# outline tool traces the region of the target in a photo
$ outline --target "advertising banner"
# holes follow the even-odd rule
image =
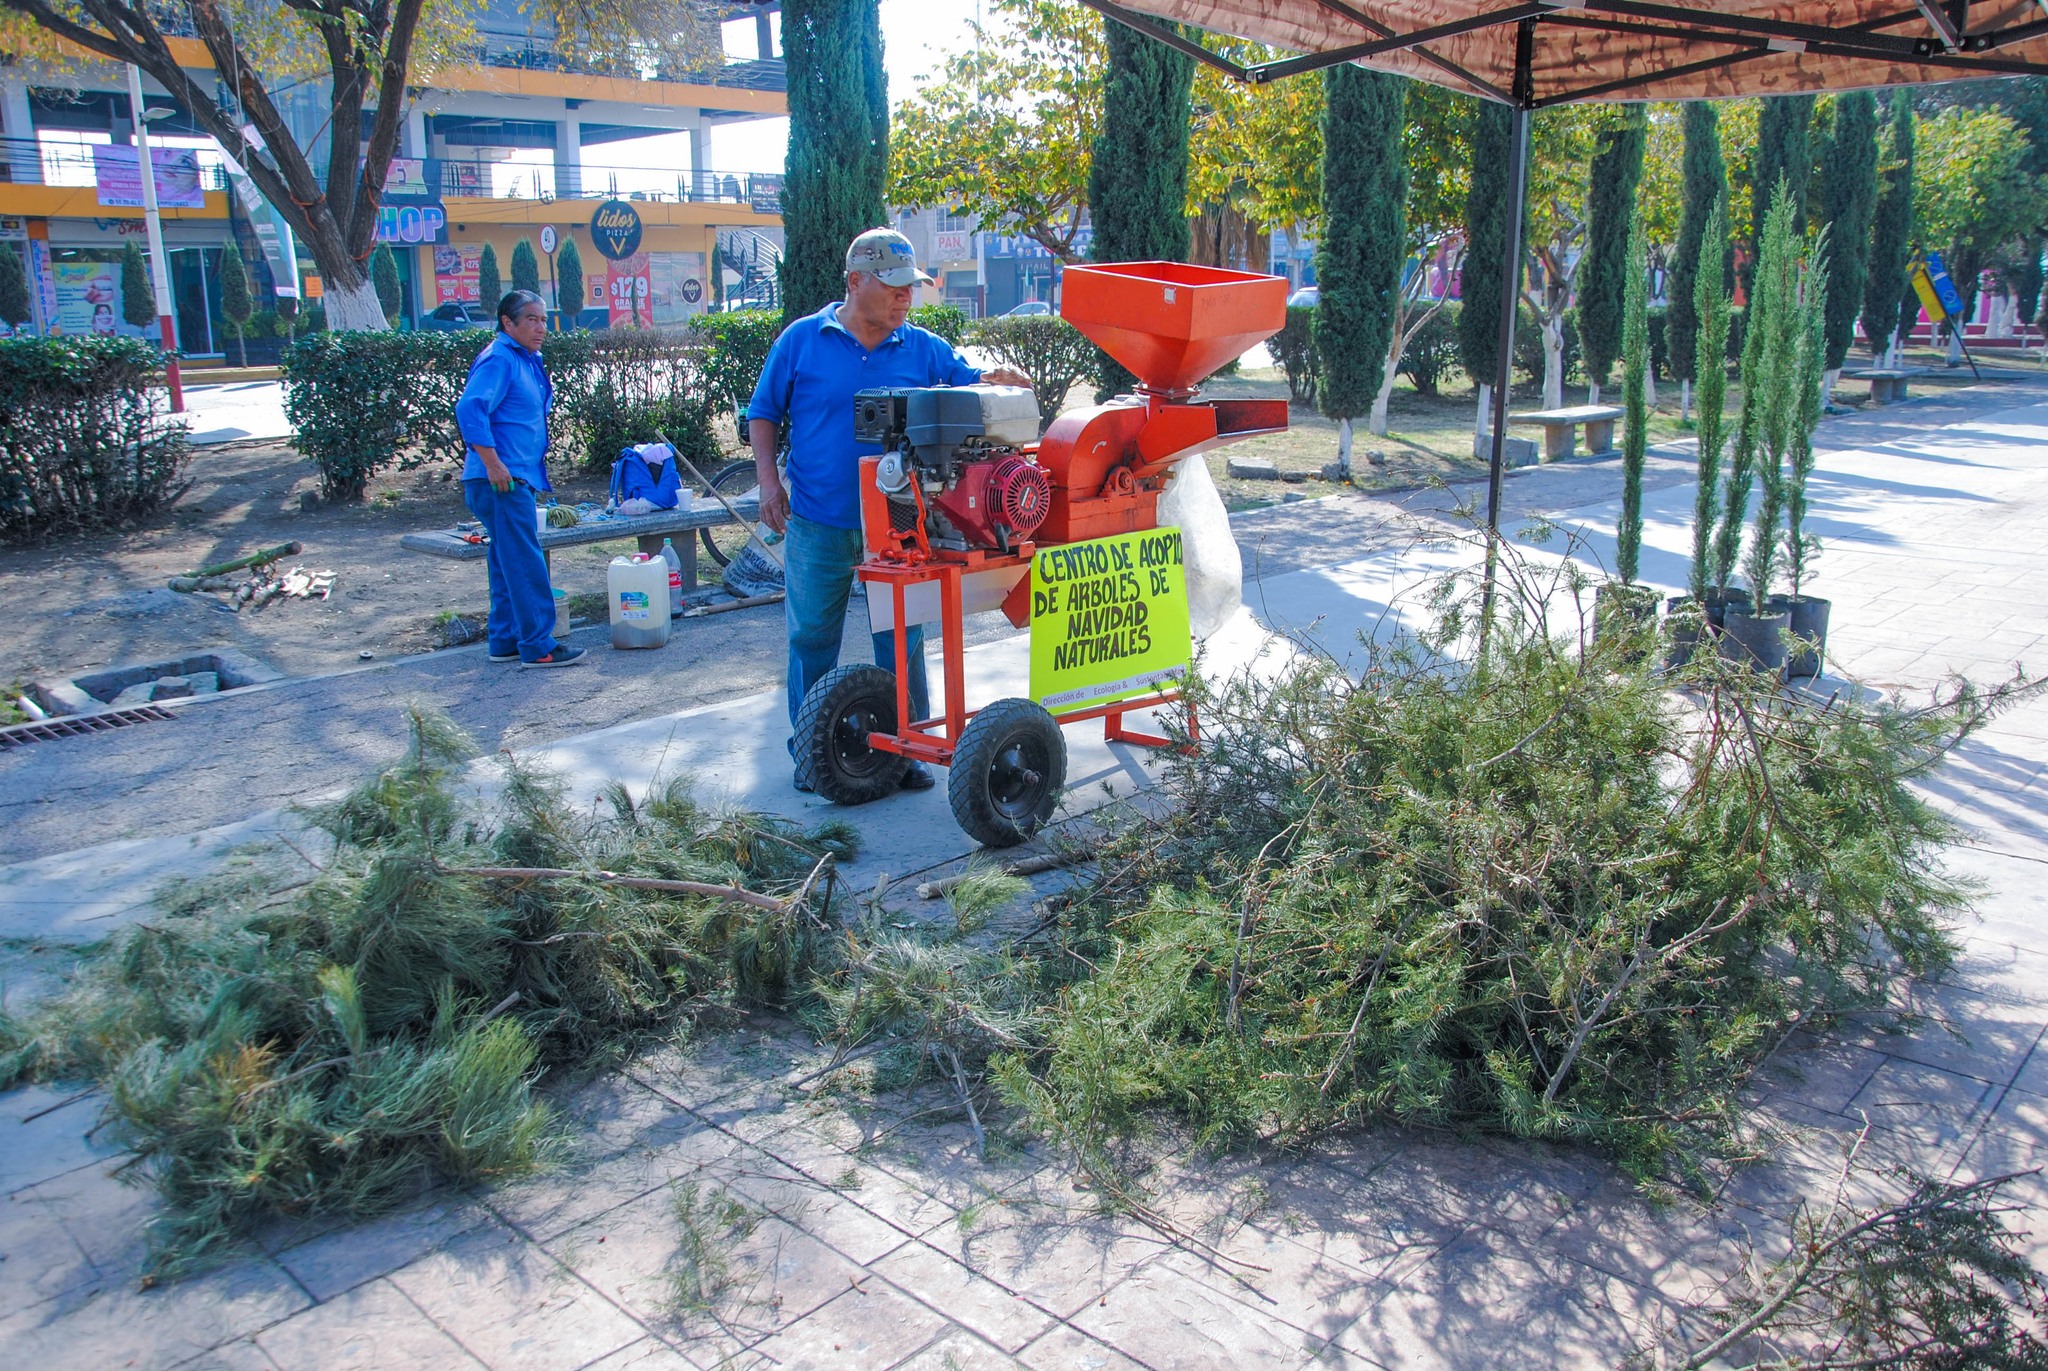
[[[438,245],[447,243],[447,214],[440,203],[418,204],[379,205],[376,241],[404,246]]]
[[[610,313],[610,322],[613,327],[644,325],[650,323],[650,303],[649,254],[642,252],[609,262],[606,283],[606,300]]]
[[[1938,252],[1928,252],[1926,256],[1926,272],[1947,317],[1954,318],[1963,312],[1963,300]]]
[[[244,211],[273,278],[276,297],[300,299],[295,244],[289,226],[262,195],[243,167],[232,155],[223,154],[235,198]]]
[[[119,262],[55,262],[50,266],[55,300],[49,330],[52,335],[78,336],[90,334],[110,335],[134,330],[123,326],[121,317],[122,299]]]
[[[749,208],[755,213],[766,215],[780,215],[782,211],[783,178],[779,175],[758,174],[748,178]]]
[[[1032,564],[1030,640],[1030,695],[1049,709],[1065,710],[1153,693],[1185,677],[1193,657],[1180,529],[1161,528],[1039,550]]]
[[[478,303],[480,299],[479,278],[481,246],[439,246],[434,250],[436,305],[458,302]]]
[[[1931,321],[1938,323],[1949,317],[1924,262],[1914,261],[1909,268],[1910,283]]]
[[[658,252],[643,255],[649,257],[650,307],[646,317],[657,326],[667,326],[681,323],[705,310],[705,254],[696,252]]]
[[[142,207],[144,203],[138,149],[134,146],[96,145],[92,148],[99,206],[108,207]],[[178,148],[151,148],[151,160],[155,174],[156,194],[160,208],[203,208],[205,203],[197,150]]]
[[[935,261],[946,261],[963,260],[974,256],[971,232],[937,231],[933,235],[933,257]]]
[[[380,203],[406,202],[410,203],[437,202],[441,199],[435,174],[437,163],[425,158],[392,158],[388,164],[386,180]]]

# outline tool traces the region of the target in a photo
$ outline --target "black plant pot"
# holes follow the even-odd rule
[[[1822,672],[1831,601],[1816,597],[1773,596],[1768,607],[1773,612],[1786,612],[1789,616],[1789,630],[1794,642],[1787,654],[1785,672],[1788,678],[1797,679],[1816,677]]]
[[[1625,652],[1637,659],[1648,654],[1648,630],[1655,626],[1657,615],[1657,595],[1651,587],[1606,583],[1596,587],[1594,606],[1594,642],[1599,643],[1615,639],[1623,644]]]
[[[1731,587],[1723,591],[1708,591],[1704,601],[1706,620],[1711,629],[1718,631],[1723,627],[1726,613],[1730,608],[1747,612],[1751,606],[1751,597],[1748,591],[1740,588]]]
[[[1719,653],[1724,660],[1737,665],[1746,665],[1762,673],[1783,674],[1786,658],[1784,633],[1789,624],[1789,611],[1754,614],[1731,606],[1726,611],[1719,641]]]
[[[1666,639],[1665,668],[1670,671],[1680,670],[1690,663],[1700,641],[1707,631],[1706,617],[1698,602],[1688,595],[1668,597],[1664,622]]]

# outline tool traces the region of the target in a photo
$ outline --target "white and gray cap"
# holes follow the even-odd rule
[[[846,252],[845,269],[849,272],[862,271],[871,273],[884,283],[894,288],[932,282],[933,278],[918,268],[914,248],[904,235],[892,229],[876,228],[862,233],[850,244]]]

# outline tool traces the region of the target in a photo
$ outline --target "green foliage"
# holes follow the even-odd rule
[[[563,315],[561,326],[564,330],[577,328],[585,297],[585,283],[580,251],[573,237],[566,235],[557,253],[555,273],[557,298],[556,307]]]
[[[1508,184],[1513,153],[1512,114],[1507,106],[1489,100],[1473,104],[1471,170],[1465,211],[1466,251],[1462,266],[1461,300],[1465,306],[1458,315],[1458,349],[1463,368],[1476,384],[1496,385],[1500,368],[1500,303],[1505,273],[1504,258],[1509,227]]]
[[[907,322],[932,332],[956,348],[961,345],[971,321],[967,312],[955,305],[939,303],[915,306],[908,312]]]
[[[1407,84],[1404,78],[1347,64],[1326,69],[1322,235],[1317,250],[1318,305],[1314,313],[1313,332],[1319,364],[1318,404],[1323,414],[1338,421],[1356,418],[1369,412],[1383,378],[1405,249],[1403,206],[1406,194],[1406,170],[1401,147]]]
[[[1823,374],[1834,362],[1829,331],[1836,319],[1832,299],[1834,289],[1827,235],[1823,234],[1822,245],[1805,268],[1793,324],[1795,355],[1787,384],[1794,387],[1789,431],[1785,438],[1787,467],[1784,548],[1793,598],[1800,598],[1808,565],[1819,549],[1818,540],[1804,533],[1808,482],[1815,460],[1812,438],[1821,416]]]
[[[1579,331],[1587,379],[1596,386],[1604,386],[1622,349],[1623,310],[1628,244],[1642,169],[1647,127],[1643,106],[1636,105],[1601,132],[1591,161],[1585,248],[1575,279]]]
[[[753,309],[695,316],[690,323],[693,330],[707,345],[706,372],[710,394],[717,404],[736,413],[745,407],[752,395],[769,352],[783,325],[779,310]]]
[[[1649,374],[1652,378],[1660,380],[1672,378],[1668,336],[1668,307],[1658,307],[1647,310],[1646,321],[1649,355]]]
[[[782,205],[786,242],[778,274],[785,321],[802,317],[843,296],[845,251],[857,234],[888,222],[883,198],[889,163],[889,124],[878,0],[785,0],[781,25],[789,91],[790,137]]]
[[[1648,257],[1641,216],[1632,213],[1624,258],[1625,285],[1621,315],[1621,348],[1624,419],[1622,439],[1623,485],[1617,532],[1617,573],[1624,585],[1633,585],[1638,574],[1642,534],[1642,479],[1648,439],[1647,379],[1649,360],[1647,305]]]
[[[2044,178],[2030,170],[2032,150],[2027,133],[2002,109],[1948,109],[1922,123],[1916,133],[1913,217],[1922,246],[1940,251],[1963,300],[1962,317],[1968,318],[1974,310],[1979,278],[2013,239],[2040,231]]]
[[[1028,377],[1039,409],[1041,433],[1057,417],[1072,386],[1097,372],[1098,350],[1079,330],[1058,315],[1002,316],[975,321],[966,338],[1001,365],[1018,371]]]
[[[1722,242],[1727,238],[1722,196],[1710,206],[1700,239],[1700,254],[1693,272],[1693,310],[1697,325],[1693,366],[1697,422],[1696,493],[1688,589],[1696,604],[1705,604],[1713,566],[1710,559],[1715,522],[1721,508],[1721,457],[1725,439],[1725,407],[1730,304],[1718,268]]]
[[[1825,358],[1828,370],[1843,366],[1862,307],[1869,262],[1869,243],[1878,190],[1878,128],[1875,96],[1869,91],[1852,91],[1835,97],[1832,126],[1821,156],[1819,197],[1826,234],[1831,245],[1829,255]]]
[[[1314,307],[1293,306],[1286,309],[1286,323],[1268,341],[1269,350],[1287,378],[1291,397],[1295,401],[1314,401],[1317,392],[1319,372],[1313,337]]]
[[[1459,365],[1462,306],[1446,303],[1427,319],[1409,339],[1402,355],[1399,372],[1409,377],[1419,395],[1438,396],[1442,379]]]
[[[372,252],[370,260],[370,277],[386,321],[395,324],[402,311],[402,285],[395,257],[387,243],[380,243]]]
[[[334,846],[316,872],[259,862],[163,894],[161,914],[113,938],[56,1000],[4,1026],[13,1050],[0,1069],[8,1079],[90,1076],[108,1089],[108,1119],[166,1205],[155,1231],[154,1272],[175,1273],[211,1258],[267,1218],[366,1215],[413,1197],[426,1182],[497,1179],[529,1170],[552,1151],[561,1130],[531,1088],[542,1071],[614,1063],[637,1043],[707,1012],[796,1003],[826,937],[813,872],[827,854],[848,855],[842,834],[803,833],[783,820],[703,809],[680,782],[656,787],[636,804],[619,789],[603,818],[570,806],[555,779],[509,760],[503,798],[489,808],[459,797],[470,742],[446,718],[413,711],[410,747],[401,761],[312,817]],[[630,889],[590,877],[542,878],[482,874],[506,868],[607,872],[796,896],[766,909],[704,894]]]
[[[1805,233],[1806,205],[1814,158],[1809,135],[1817,96],[1803,94],[1767,97],[1759,102],[1757,142],[1750,167],[1752,246],[1759,244],[1764,217],[1782,179],[1792,208],[1794,233]],[[1745,282],[1755,270],[1755,253],[1745,263]]]
[[[537,258],[534,246],[530,239],[522,237],[515,243],[510,264],[511,289],[524,290],[540,294],[540,282]]]
[[[28,323],[33,317],[30,294],[25,265],[12,244],[0,244],[0,323],[12,328]]]
[[[1919,306],[1907,278],[1909,251],[1914,236],[1913,207],[1915,120],[1910,90],[1895,90],[1889,106],[1887,153],[1880,165],[1881,187],[1873,214],[1862,321],[1864,333],[1874,351],[1882,352],[1895,334],[1909,327]],[[1845,244],[1837,252],[1850,250]]]
[[[156,346],[133,338],[90,335],[0,340],[0,536],[11,542],[55,533],[120,527],[157,509],[185,467],[189,456],[185,426],[170,422],[159,378],[160,354]]]
[[[1802,241],[1795,230],[1789,192],[1782,184],[1764,219],[1748,312],[1743,361],[1744,404],[1736,440],[1735,470],[1753,470],[1758,492],[1755,524],[1744,563],[1745,580],[1759,613],[1771,594],[1784,549],[1778,528],[1784,513],[1787,461],[1792,455],[1792,435],[1809,403],[1799,392],[1805,368],[1801,354],[1807,338],[1806,302],[1823,303],[1806,289]],[[1812,398],[1813,418],[1818,419],[1818,390]],[[1734,507],[1740,493],[1731,486],[1729,504]]]
[[[223,318],[235,332],[238,350],[238,362],[246,364],[245,334],[254,310],[247,270],[239,247],[232,242],[221,251],[219,274],[220,309]]]
[[[504,293],[499,264],[494,246],[487,241],[483,246],[479,257],[478,276],[479,300],[485,310],[495,313]]]
[[[158,315],[149,269],[141,247],[132,237],[124,245],[121,266],[122,313],[125,322],[136,328],[148,328],[157,323]]]
[[[1683,107],[1682,202],[1678,233],[1671,257],[1667,289],[1669,304],[1666,341],[1672,376],[1680,380],[1698,380],[1694,367],[1700,318],[1695,307],[1695,273],[1704,268],[1720,275],[1725,246],[1707,256],[1701,255],[1709,219],[1726,198],[1726,172],[1721,150],[1718,115],[1713,101],[1688,101]]]

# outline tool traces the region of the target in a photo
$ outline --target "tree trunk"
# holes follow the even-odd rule
[[[1950,368],[1959,367],[1962,363],[1961,324],[1952,320],[1947,327],[1947,352],[1946,363]]]
[[[1395,344],[1390,350],[1384,365],[1382,380],[1371,409],[1369,420],[1369,431],[1376,436],[1385,436],[1388,430],[1388,412],[1391,393],[1398,373],[1398,364],[1401,353],[1400,338],[1397,331]]]
[[[246,349],[243,328],[239,323],[234,330],[237,346],[237,367],[246,367]]]
[[[1833,368],[1825,371],[1823,377],[1821,399],[1824,408],[1832,402],[1835,389],[1840,380],[1841,368]]]
[[[1352,422],[1348,417],[1338,421],[1338,465],[1341,478],[1349,481],[1352,469]]]
[[[1681,409],[1680,418],[1681,424],[1690,418],[1691,393],[1691,383],[1689,379],[1681,380]]]
[[[1589,381],[1587,387],[1587,405],[1596,407],[1600,402],[1601,387],[1598,381]]]
[[[1545,409],[1557,409],[1563,407],[1564,367],[1563,314],[1559,313],[1545,316],[1541,325],[1544,362],[1543,389],[1543,405]]]
[[[1657,407],[1658,401],[1657,388],[1654,373],[1646,367],[1644,377],[1644,387],[1645,401],[1649,409],[1653,410]]]
[[[1480,382],[1477,387],[1477,400],[1474,433],[1475,440],[1484,440],[1489,433],[1492,405],[1492,389],[1490,383]]]
[[[325,307],[327,328],[332,331],[387,331],[390,327],[372,283],[365,277],[348,286],[330,279],[325,281],[322,303]]]

